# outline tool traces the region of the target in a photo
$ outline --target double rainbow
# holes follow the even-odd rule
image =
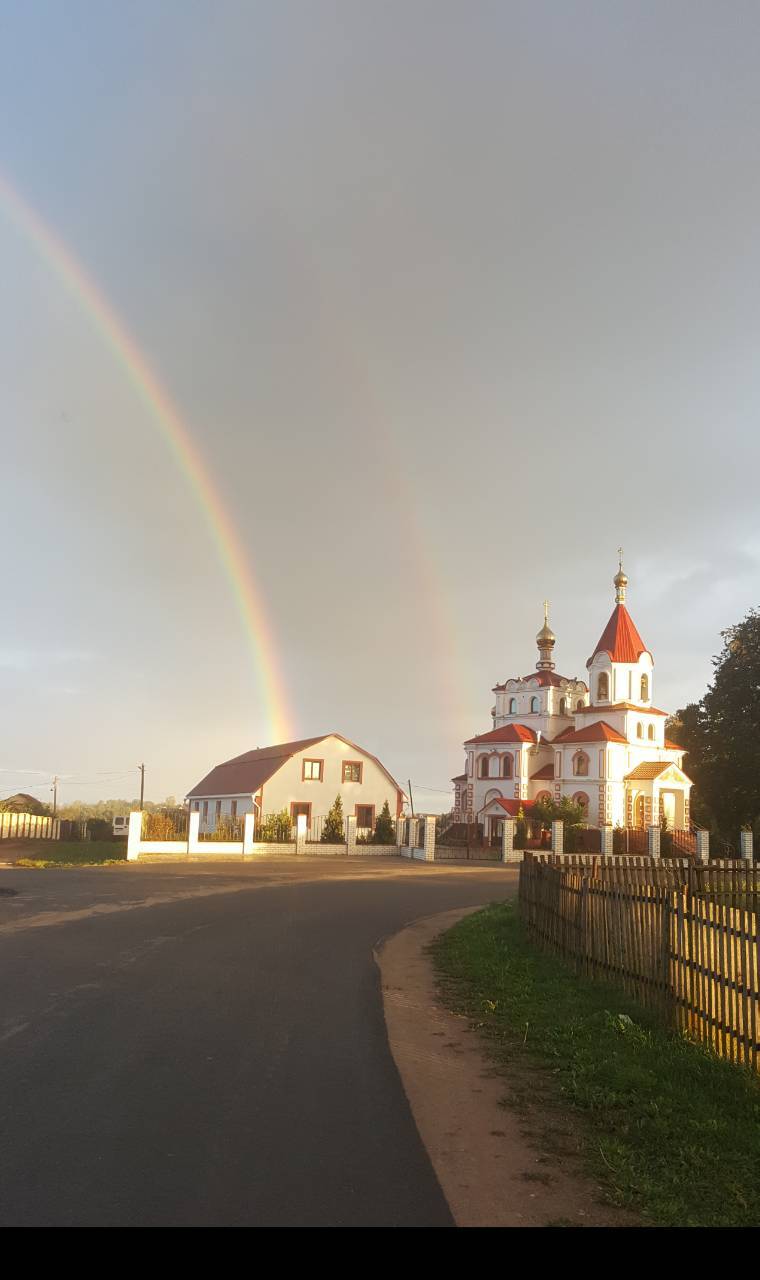
[[[28,241],[82,308],[123,369],[137,395],[158,428],[187,481],[206,522],[234,596],[248,642],[272,742],[285,741],[292,737],[292,721],[271,627],[244,548],[226,510],[223,499],[198,448],[182,420],[178,410],[129,331],[71,251],[0,172],[0,205],[23,238]]]

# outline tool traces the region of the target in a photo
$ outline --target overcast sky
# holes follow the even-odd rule
[[[399,779],[442,790],[461,767],[463,738],[489,728],[493,682],[532,669],[544,596],[550,598],[559,672],[579,676],[612,608],[617,544],[625,546],[630,610],[655,659],[655,703],[669,710],[703,694],[723,629],[758,603],[760,410],[760,5],[729,0],[641,3],[456,0],[0,0],[0,169],[95,279],[170,393],[240,536],[269,619],[298,737],[337,730],[377,754]],[[146,760],[148,796],[182,795],[216,762],[270,739],[257,667],[206,521],[165,440],[101,332],[0,204],[0,386],[4,592],[0,638],[1,790],[46,784],[41,770],[69,776],[60,798],[136,794],[136,763]],[[419,808],[447,808],[446,795],[419,791]]]

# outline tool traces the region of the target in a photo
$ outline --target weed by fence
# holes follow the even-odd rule
[[[188,824],[189,820],[187,811],[143,812],[141,826],[141,839],[147,841],[186,841],[188,836]]]
[[[618,981],[631,996],[656,1009],[678,1028],[711,1045],[721,1056],[759,1068],[760,1000],[758,917],[760,887],[757,867],[739,863],[696,867],[687,859],[673,859],[669,866],[642,859],[591,860],[584,865],[562,865],[559,859],[527,858],[521,866],[519,898],[521,916],[530,935],[548,949],[559,952],[583,974]]]

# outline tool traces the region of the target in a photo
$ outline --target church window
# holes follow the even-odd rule
[[[509,714],[515,714],[517,711],[517,701],[515,697],[509,699]]]
[[[587,754],[581,751],[574,756],[573,763],[574,776],[588,776],[589,770],[589,758]]]
[[[597,685],[597,701],[604,701],[609,700],[609,678],[608,674],[603,672],[599,675]]]
[[[505,778],[511,778],[513,775],[513,764],[511,755],[504,755],[502,763],[502,776]]]
[[[559,706],[559,714],[564,716],[567,712],[567,701],[564,697],[560,699]]]
[[[479,776],[486,779],[489,775],[489,765],[488,756],[483,755],[480,759],[479,764]]]
[[[648,738],[650,741],[654,741],[654,726],[650,724],[648,727]]]
[[[582,711],[584,707],[584,703],[582,699],[581,699],[577,701],[576,706],[576,710],[578,711]]]
[[[538,713],[540,709],[540,703],[538,697],[532,697],[531,700],[530,707],[531,713]]]
[[[637,738],[643,738],[643,727],[641,723],[642,722],[638,722],[636,730]]]
[[[580,806],[587,815],[589,806],[589,798],[587,794],[583,792],[576,792],[572,798],[574,803]]]
[[[649,682],[646,674],[641,676],[641,701],[648,701],[649,697]]]
[[[489,777],[500,777],[500,761],[498,755],[494,754],[489,758]]]

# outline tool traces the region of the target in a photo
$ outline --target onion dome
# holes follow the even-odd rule
[[[552,657],[553,650],[556,643],[556,638],[548,623],[548,612],[549,602],[544,600],[544,625],[537,634],[536,641],[539,652],[539,660],[536,664],[537,670],[550,670],[554,668]]]
[[[624,603],[625,599],[627,585],[629,580],[623,568],[622,560],[623,554],[622,548],[619,548],[619,570],[613,580],[616,591],[616,602],[619,604]]]

